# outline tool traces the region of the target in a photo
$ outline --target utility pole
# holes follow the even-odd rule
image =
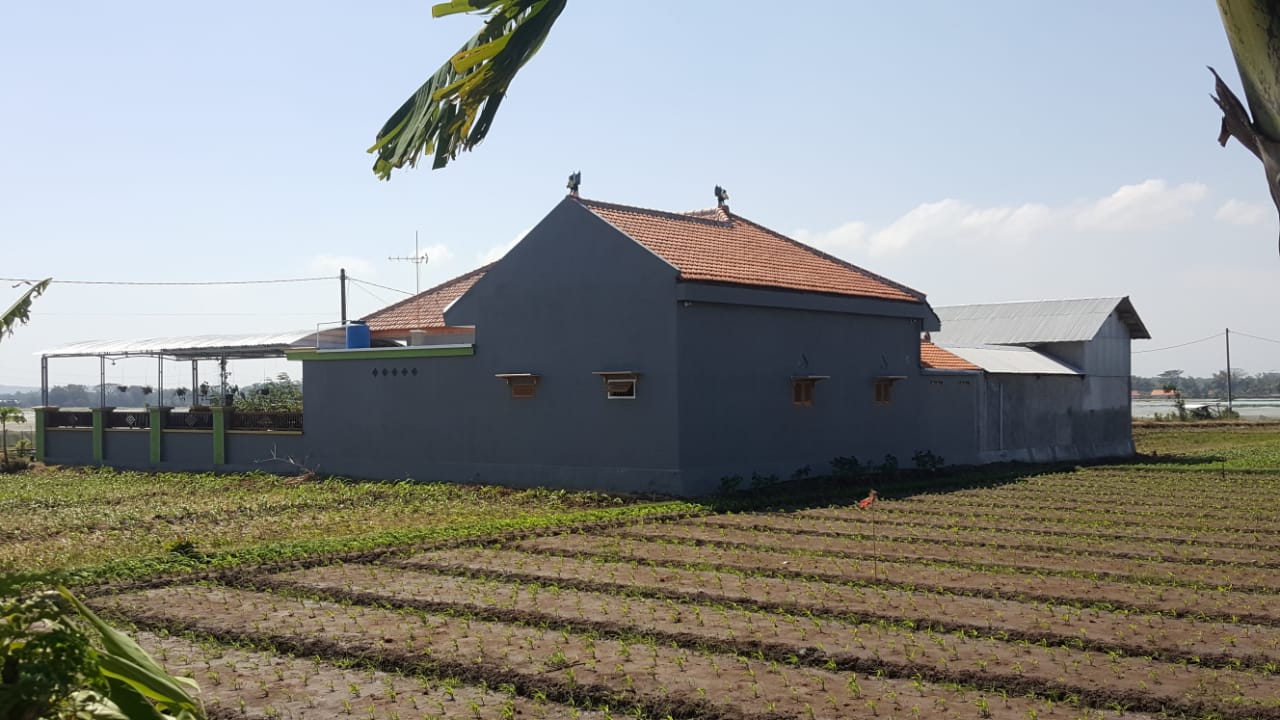
[[[1228,411],[1232,412],[1232,378],[1230,354],[1230,331],[1227,327],[1225,331],[1226,351],[1226,377],[1227,389]]]
[[[347,323],[347,296],[346,292],[347,276],[344,268],[340,268],[340,291],[341,323],[344,327]]]
[[[420,293],[420,271],[422,266],[428,262],[427,255],[419,250],[419,240],[418,231],[415,229],[415,251],[413,257],[387,257],[391,261],[401,261],[410,262],[415,265],[415,296]]]

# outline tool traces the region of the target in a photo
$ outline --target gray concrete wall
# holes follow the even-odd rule
[[[697,302],[679,308],[680,386],[680,464],[685,474],[685,491],[690,494],[714,493],[721,478],[729,475],[776,474],[784,478],[806,465],[817,475],[828,471],[831,458],[852,455],[864,462],[880,463],[886,453],[893,453],[905,467],[919,446],[924,385],[919,368],[920,318],[864,316]],[[812,407],[794,406],[790,381],[793,375],[827,375],[831,378],[818,383]],[[879,376],[905,376],[895,383],[890,404],[874,403],[874,380]]]
[[[162,434],[162,446],[160,469],[178,471],[208,472],[213,468],[213,436],[211,432],[167,431]]]
[[[354,476],[673,493],[680,492],[676,427],[675,269],[571,200],[560,204],[445,314],[449,324],[477,326],[474,357],[307,361],[305,365],[307,454],[322,472]],[[641,373],[636,400],[607,400],[602,381],[593,371],[631,370]],[[498,373],[540,373],[535,399],[514,399]],[[396,375],[372,375],[385,367],[398,370]]]
[[[986,377],[980,372],[925,371],[921,377],[922,391],[920,399],[922,404],[917,444],[921,450],[926,450],[940,456],[950,465],[978,463],[980,459],[978,422],[981,393]],[[903,466],[907,468],[909,458],[904,458]]]
[[[1014,460],[1033,462],[1064,461],[1130,455],[1133,451],[1128,407],[1107,409],[1086,407],[1086,383],[1091,381],[1083,377],[1019,375],[988,375],[983,401],[979,405],[980,459],[983,463]]]
[[[103,464],[114,467],[132,469],[144,469],[149,467],[150,439],[148,430],[105,429],[103,439]]]
[[[308,450],[304,435],[292,433],[256,432],[245,432],[229,431],[226,436],[226,464],[218,470],[257,471],[280,473],[300,472],[301,468],[287,462],[285,458],[293,458],[296,463],[307,465],[304,461]]]
[[[47,463],[52,464],[81,465],[91,465],[96,464],[93,458],[93,434],[91,429],[47,429],[45,435],[45,458]]]

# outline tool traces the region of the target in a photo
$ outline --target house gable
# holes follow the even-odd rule
[[[590,284],[594,275],[599,284],[613,272],[662,276],[673,286],[679,272],[667,262],[584,208],[572,198],[564,198],[500,260],[488,266],[488,270],[463,294],[444,309],[443,315],[449,325],[478,326],[479,322],[477,298],[493,293],[497,287],[517,287],[532,283],[547,284],[571,275]],[[586,268],[599,268],[597,272],[582,272]]]

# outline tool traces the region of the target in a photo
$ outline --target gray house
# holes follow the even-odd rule
[[[1132,339],[1150,339],[1149,333],[1126,296],[1105,298],[936,307],[943,331],[932,334],[932,341],[949,353],[982,370],[975,421],[978,463],[1011,460],[1044,461],[1132,455],[1130,388],[1130,344]]]
[[[935,313],[922,293],[785,237],[731,212],[723,202],[710,210],[674,213],[587,200],[571,193],[503,258],[364,318],[373,347],[299,346],[297,339],[252,351],[279,353],[304,364],[305,412],[282,425],[269,414],[245,415],[220,408],[179,412],[154,407],[143,415],[98,408],[89,413],[44,407],[37,416],[38,452],[48,462],[168,469],[268,469],[283,456],[326,474],[697,495],[714,492],[723,477],[825,472],[832,457],[851,455],[876,464],[891,454],[907,467],[916,452],[931,452],[954,464],[1009,459],[1059,459],[1132,453],[1128,406],[1128,342],[1147,335],[1127,299],[951,308]],[[201,342],[202,356],[224,362],[231,350]],[[147,354],[179,358],[171,343]]]
[[[359,476],[406,477],[688,494],[710,493],[726,475],[789,474],[806,466],[821,473],[832,456],[909,457],[918,447],[919,335],[939,325],[923,294],[811,248],[731,213],[727,206],[683,215],[569,197],[560,202],[503,260],[364,319],[376,335],[410,341],[406,348],[291,354],[305,364],[308,461],[330,472]],[[441,311],[441,294],[453,294],[461,284],[467,287]],[[465,339],[463,344],[438,344],[446,338]]]

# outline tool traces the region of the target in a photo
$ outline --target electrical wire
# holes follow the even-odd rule
[[[1280,344],[1280,340],[1271,339],[1251,334],[1236,330],[1237,331],[1232,331],[1233,335],[1239,335],[1250,338],[1271,343]]]
[[[257,312],[189,313],[128,313],[124,312],[116,313],[106,312],[102,313],[66,312],[43,312],[41,316],[107,317],[263,317],[264,313]],[[330,313],[273,313],[268,314],[272,317],[329,317]]]
[[[336,279],[333,275],[328,277],[292,278],[256,280],[220,281],[106,281],[84,280],[51,280],[51,284],[78,285],[120,286],[161,286],[165,287],[180,286],[217,286],[256,285],[329,281]],[[33,283],[41,280],[26,278],[0,278],[0,282]]]
[[[407,295],[412,296],[414,293],[387,286],[358,279],[348,275],[347,279],[352,282],[361,283],[382,289],[391,291]]]
[[[367,288],[363,287],[366,283],[356,282],[355,287],[368,295],[383,305],[388,305],[387,301],[383,298],[378,296]]]
[[[1224,333],[1220,332],[1208,337],[1188,342],[1160,348],[1132,351],[1132,354],[1142,354],[1180,348],[1196,344],[1223,337]]]

